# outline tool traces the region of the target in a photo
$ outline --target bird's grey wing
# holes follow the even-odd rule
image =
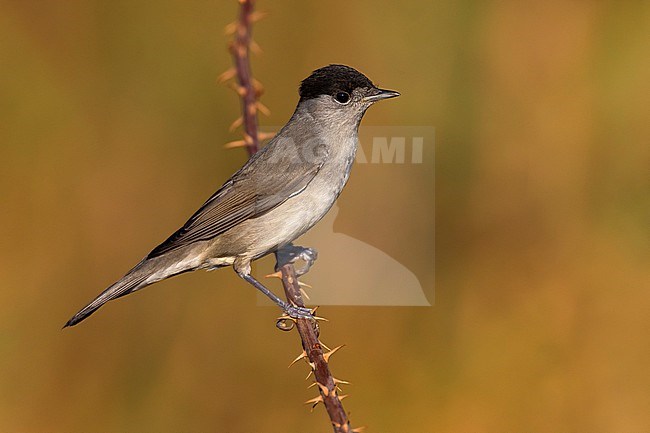
[[[305,189],[321,168],[327,155],[324,146],[313,144],[314,148],[309,151],[310,161],[305,161],[291,152],[276,148],[274,152],[269,152],[273,146],[279,146],[283,143],[270,143],[254,157],[210,198],[205,203],[186,223],[185,225],[152,251],[146,258],[152,258],[199,241],[212,239],[248,219],[259,217]]]

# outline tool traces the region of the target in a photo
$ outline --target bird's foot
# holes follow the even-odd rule
[[[277,255],[277,259],[276,270],[279,270],[283,266],[287,264],[293,264],[301,260],[305,262],[305,266],[296,270],[296,275],[301,276],[307,273],[316,261],[318,254],[316,250],[311,248],[293,245],[294,244],[290,244],[278,250]]]
[[[314,316],[315,311],[305,307],[294,305],[283,300],[274,294],[267,288],[248,273],[244,272],[238,272],[239,276],[252,285],[270,299],[283,310],[284,313],[282,317],[278,318],[276,325],[279,329],[286,331],[291,330],[298,319],[309,319],[317,329],[317,320],[322,319]]]
[[[317,328],[318,326],[316,320],[318,319],[313,314],[314,310],[305,307],[301,307],[286,303],[283,307],[284,314],[277,319],[276,326],[279,329],[283,331],[290,331],[294,326],[298,319],[311,319]]]
[[[314,317],[311,309],[304,307],[299,307],[291,304],[287,304],[284,308],[286,315],[294,319],[313,319]]]

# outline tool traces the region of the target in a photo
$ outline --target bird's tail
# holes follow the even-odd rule
[[[108,301],[124,296],[155,282],[150,279],[156,266],[154,262],[158,260],[149,260],[145,259],[137,265],[122,278],[105,290],[91,302],[72,317],[63,327],[74,326],[85,319],[92,314]]]

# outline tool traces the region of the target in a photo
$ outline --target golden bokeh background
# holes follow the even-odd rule
[[[270,13],[253,31],[264,53],[253,58],[254,74],[267,88],[262,100],[273,112],[263,125],[283,125],[297,101],[297,83],[313,69],[335,61],[355,66],[380,85],[402,91],[402,97],[369,110],[364,125],[435,126],[435,176],[432,148],[426,147],[423,166],[357,166],[342,197],[334,228],[382,250],[413,271],[427,291],[432,307],[322,307],[324,343],[347,346],[331,360],[335,375],[352,382],[345,405],[355,426],[366,425],[369,432],[641,432],[650,426],[650,112],[647,105],[650,92],[650,3],[602,1],[405,1],[259,2],[259,9]],[[2,238],[0,274],[0,429],[4,432],[330,432],[322,407],[311,413],[302,403],[316,394],[305,388],[306,365],[285,367],[299,352],[298,337],[275,329],[276,310],[255,307],[255,292],[228,270],[185,274],[108,305],[81,326],[61,331],[64,321],[178,227],[246,159],[243,150],[224,150],[222,144],[240,136],[227,130],[239,111],[237,96],[215,78],[230,65],[223,29],[238,13],[235,1],[0,1],[0,175]],[[267,259],[255,267],[260,276],[272,269]]]

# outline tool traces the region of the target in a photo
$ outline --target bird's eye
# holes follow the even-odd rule
[[[337,94],[336,92],[335,99],[336,101],[341,104],[347,104],[350,100],[350,95],[346,92],[338,92]]]

